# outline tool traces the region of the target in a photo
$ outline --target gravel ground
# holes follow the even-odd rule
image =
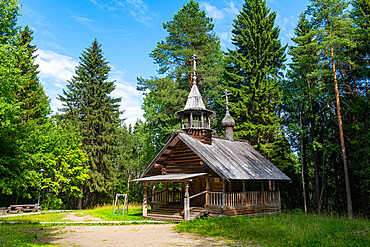
[[[160,247],[171,246],[241,246],[242,245],[219,239],[202,237],[200,236],[188,233],[179,233],[173,229],[174,224],[165,224],[153,225],[138,225],[104,226],[72,226],[58,227],[54,228],[56,233],[58,234],[51,243],[60,245],[61,246],[86,246],[90,247],[99,246],[152,246],[158,246]]]

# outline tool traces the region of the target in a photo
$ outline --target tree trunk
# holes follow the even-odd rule
[[[352,205],[351,194],[350,185],[349,174],[348,169],[346,152],[344,138],[343,127],[341,113],[340,104],[339,93],[337,77],[335,64],[334,59],[334,54],[333,47],[330,47],[331,51],[331,56],[333,73],[336,101],[339,130],[340,137],[341,147],[343,161],[345,180],[346,188],[347,200],[348,218],[351,219],[353,218]]]
[[[309,89],[310,111],[310,119],[311,131],[313,154],[314,171],[315,177],[316,197],[316,206],[318,214],[320,214],[320,187],[318,167],[317,162],[318,164],[318,160],[317,155],[318,157],[317,151],[314,145],[314,142],[317,136],[315,124],[315,120],[313,116],[314,112],[314,105],[313,107],[314,102],[311,93],[311,88],[312,90],[311,84],[309,80],[307,80],[307,84]]]
[[[83,197],[78,197],[77,205],[77,209],[82,209],[82,205]],[[81,193],[83,194],[83,186],[84,185],[80,186]]]
[[[303,132],[302,115],[302,105],[300,108],[300,118],[301,136],[301,167],[302,185],[303,194],[304,206],[304,210],[306,214],[307,212],[307,205],[306,186],[305,179],[306,161],[304,136]]]

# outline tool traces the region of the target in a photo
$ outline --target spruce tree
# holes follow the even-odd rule
[[[149,133],[148,140],[148,145],[152,145],[157,152],[160,149],[168,137],[172,134],[174,129],[178,129],[180,125],[178,118],[174,116],[175,111],[182,110],[185,104],[187,95],[191,88],[192,84],[192,65],[190,59],[194,53],[200,58],[197,64],[197,77],[199,80],[198,85],[207,106],[211,109],[215,109],[216,105],[215,100],[221,91],[219,83],[222,72],[220,41],[213,30],[214,26],[211,18],[207,17],[205,11],[201,10],[198,3],[190,0],[178,13],[174,15],[173,19],[163,24],[164,29],[169,33],[164,41],[160,41],[150,55],[159,66],[159,73],[161,77],[154,76],[150,79],[138,78],[138,90],[145,92],[149,89],[150,93],[145,94],[144,99],[143,108],[145,112],[144,116],[146,120],[144,128]]]
[[[278,118],[276,115],[276,107],[280,102],[280,97],[279,84],[282,77],[281,69],[284,69],[285,56],[284,54],[286,47],[281,45],[279,38],[279,28],[274,26],[276,14],[266,7],[266,2],[262,0],[246,0],[241,12],[234,21],[232,33],[232,43],[236,46],[235,50],[228,50],[225,59],[226,65],[225,82],[225,86],[232,94],[230,101],[231,111],[232,115],[236,122],[234,135],[238,138],[248,139],[254,145],[258,145],[261,151],[268,152],[266,149],[269,143],[273,143],[280,127]]]
[[[11,43],[14,39],[15,38],[18,31],[18,27],[16,26],[18,17],[19,15],[19,10],[18,1],[16,0],[3,0],[1,1],[0,2],[0,44],[2,44]]]
[[[84,200],[78,202],[78,208],[85,207],[90,207],[100,203],[111,202],[115,179],[115,161],[118,150],[117,143],[117,129],[121,122],[119,115],[119,106],[120,98],[114,98],[110,95],[115,88],[114,82],[108,80],[108,75],[110,68],[103,55],[101,46],[95,39],[91,46],[86,49],[82,54],[79,65],[75,70],[75,74],[67,86],[67,90],[63,90],[63,95],[59,95],[59,99],[63,104],[64,108],[60,109],[63,114],[59,117],[73,121],[79,126],[80,132],[83,137],[83,147],[89,159],[90,178],[83,188]]]
[[[28,80],[26,80],[24,84],[20,86],[19,92],[17,92],[17,100],[21,102],[22,114],[22,120],[26,122],[30,120],[35,120],[37,121],[44,120],[50,112],[50,108],[48,99],[42,86],[38,78],[38,69],[39,65],[35,63],[37,49],[35,45],[31,45],[33,38],[32,34],[33,34],[32,30],[27,26],[19,32],[21,33],[17,37],[16,44],[21,50],[21,56],[18,57],[18,65],[21,72],[22,76],[27,76]]]

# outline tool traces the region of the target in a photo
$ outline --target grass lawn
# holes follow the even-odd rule
[[[325,216],[297,214],[283,214],[279,215],[260,217],[235,217],[213,218],[208,218],[187,222],[182,222],[174,228],[181,231],[196,233],[207,236],[217,236],[240,241],[246,243],[267,246],[350,246],[370,246],[370,221],[366,220],[348,220],[344,218],[336,218]]]
[[[81,213],[103,219],[103,220],[112,221],[134,221],[145,220],[141,218],[142,214],[142,205],[129,205],[129,213],[127,214],[125,210],[125,215],[122,215],[122,211],[118,212],[117,210],[115,215],[113,215],[114,207],[115,206],[108,206],[98,207],[92,210],[79,210],[74,212],[79,213]]]
[[[51,232],[53,230],[48,227],[42,227],[38,224],[4,224],[4,223],[0,225],[0,246],[12,247],[33,246],[56,246],[48,244],[49,241],[55,234]]]
[[[113,215],[114,206],[103,206],[88,210],[83,210],[55,212],[43,212],[39,214],[27,215],[8,217],[1,217],[0,220],[4,222],[0,224],[0,246],[16,246],[14,247],[23,246],[56,246],[48,244],[50,241],[56,234],[52,232],[52,228],[45,225],[38,224],[38,222],[53,222],[68,221],[63,219],[67,214],[72,213],[79,217],[83,217],[89,215],[108,221],[141,221],[142,209],[142,205],[129,205],[129,213],[127,213],[123,217],[122,212],[117,212]],[[18,222],[21,224],[10,224],[6,221]]]
[[[121,212],[117,212],[113,215],[114,206],[105,206],[99,207],[92,209],[86,210],[82,210],[55,212],[43,212],[39,214],[27,215],[8,217],[1,217],[0,221],[25,221],[30,222],[28,221],[35,222],[59,222],[64,221],[69,222],[63,219],[68,213],[73,213],[79,217],[83,217],[87,215],[93,216],[99,218],[103,220],[112,221],[135,221],[144,220],[140,217],[142,214],[142,209],[141,205],[129,205],[129,212],[127,215],[126,211],[124,217]]]

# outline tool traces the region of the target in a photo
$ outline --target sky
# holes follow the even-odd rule
[[[112,96],[122,98],[120,110],[124,112],[121,117],[125,119],[126,124],[134,124],[138,118],[143,119],[143,111],[141,107],[143,96],[142,92],[136,91],[137,77],[148,78],[157,75],[158,66],[149,55],[159,42],[166,39],[167,33],[163,28],[163,23],[170,21],[177,12],[186,4],[188,0],[33,0],[18,0],[22,6],[18,22],[19,26],[29,26],[34,33],[34,39],[33,43],[38,49],[38,55],[36,62],[39,66],[39,78],[50,100],[53,112],[57,112],[62,106],[56,97],[66,89],[67,82],[73,75],[81,54],[96,38],[102,46],[103,53],[111,68],[109,80],[116,80],[116,89],[112,92]],[[208,16],[213,18],[216,35],[220,38],[222,50],[234,49],[231,40],[232,23],[241,10],[244,0],[211,0],[205,1],[199,0],[200,8],[205,10]],[[299,14],[306,9],[309,0],[267,0],[267,4],[277,15],[275,25],[281,28],[280,38],[283,44],[291,44],[291,37],[293,37]]]

